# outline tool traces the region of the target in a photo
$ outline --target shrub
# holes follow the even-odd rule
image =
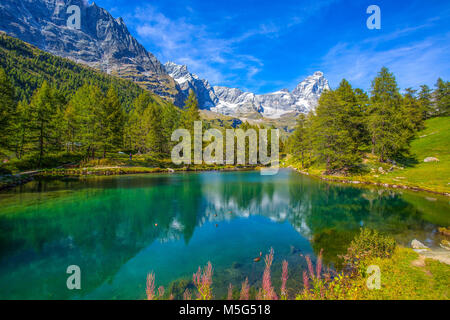
[[[362,228],[359,234],[352,241],[346,255],[343,256],[344,263],[351,273],[358,272],[363,275],[365,274],[366,264],[366,259],[377,258],[388,258],[392,256],[396,247],[396,241],[391,237],[380,234],[375,230],[364,228]]]

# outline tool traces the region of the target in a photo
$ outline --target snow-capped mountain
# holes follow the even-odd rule
[[[183,93],[184,99],[187,99],[190,90],[192,90],[196,93],[199,104],[203,109],[209,109],[213,107],[218,103],[218,99],[215,94],[213,89],[207,80],[201,79],[196,75],[189,72],[187,66],[183,65],[178,65],[171,62],[167,62],[164,66],[166,71],[178,84]]]
[[[186,66],[170,62],[165,64],[166,71],[174,78],[183,91],[186,98],[191,89],[195,92],[199,101],[200,108],[231,116],[244,117],[247,115],[257,113],[267,118],[279,118],[286,114],[297,113],[305,113],[312,109],[316,106],[321,93],[325,90],[330,90],[329,85],[322,72],[319,71],[308,77],[297,85],[295,89],[291,92],[287,89],[283,89],[279,91],[267,94],[259,95],[249,92],[244,92],[239,89],[219,86],[212,87],[207,80],[200,79],[197,75],[190,73]]]
[[[220,102],[210,110],[228,115],[240,115],[253,112],[257,112],[267,118],[277,118],[290,113],[305,113],[316,107],[319,97],[324,90],[330,90],[329,85],[322,72],[318,71],[298,84],[296,88],[291,92],[287,89],[283,89],[279,91],[267,94],[259,95],[242,91],[238,89],[222,87],[214,87],[215,92]]]

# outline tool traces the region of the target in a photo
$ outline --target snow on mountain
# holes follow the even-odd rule
[[[298,84],[296,88],[291,92],[287,89],[283,89],[269,94],[258,95],[235,88],[231,88],[220,86],[211,87],[208,81],[200,79],[198,76],[189,72],[186,66],[179,65],[169,62],[165,64],[166,70],[176,81],[183,91],[186,97],[189,93],[189,90],[193,90],[197,95],[200,108],[209,110],[226,115],[238,117],[253,113],[258,113],[267,118],[279,118],[284,115],[291,113],[305,113],[316,107],[319,97],[324,90],[330,90],[329,85],[322,72],[318,71]]]
[[[200,79],[197,75],[190,73],[185,65],[179,65],[169,62],[164,65],[164,67],[167,73],[176,81],[178,85],[181,89],[184,97],[184,100],[187,99],[190,90],[192,90],[196,93],[199,104],[201,108],[205,109],[209,109],[213,107],[218,103],[218,99],[215,94],[213,89],[207,80]]]

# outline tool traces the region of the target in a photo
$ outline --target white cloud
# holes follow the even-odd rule
[[[238,74],[241,81],[244,76],[245,86],[255,90],[268,82],[253,78],[264,69],[264,62],[256,56],[249,54],[242,54],[242,43],[254,37],[261,37],[276,38],[287,29],[302,22],[321,8],[337,0],[329,0],[324,2],[311,1],[294,10],[295,16],[278,21],[266,21],[244,32],[233,37],[225,37],[220,35],[208,25],[191,23],[186,17],[170,19],[155,6],[147,5],[136,8],[135,13],[123,16],[127,24],[135,29],[141,42],[163,62],[170,61],[181,64],[186,64],[192,73],[196,73],[199,77],[208,79],[212,85],[236,85]],[[236,17],[228,17],[228,24],[239,23]],[[189,6],[188,10],[191,17],[197,14]]]
[[[448,53],[450,50],[450,33],[440,37],[431,37],[404,45],[383,50],[378,48],[383,39],[376,39],[375,44],[364,43],[360,44],[339,43],[332,48],[322,59],[322,68],[330,80],[332,87],[336,87],[343,78],[347,79],[355,86],[368,90],[372,80],[380,69],[384,66],[388,67],[395,75],[399,85],[403,89],[409,87],[417,87],[423,84],[433,85],[438,77],[448,78],[450,74],[448,67],[450,61]],[[396,35],[392,35],[388,35],[384,40],[389,39],[394,39]],[[396,36],[401,36],[401,32]]]
[[[225,39],[217,36],[208,30],[206,25],[188,23],[187,18],[170,19],[150,5],[136,9],[132,16],[124,16],[130,25],[135,27],[140,41],[150,46],[150,50],[162,61],[172,61],[176,63],[188,65],[190,71],[196,73],[202,78],[206,78],[213,84],[230,84],[235,76],[234,71],[243,69],[251,77],[259,71],[263,64],[258,58],[250,55],[240,55],[236,53],[235,46],[246,39],[255,35],[268,34],[276,31],[266,26],[249,31],[235,38]],[[222,72],[226,66],[227,72]]]

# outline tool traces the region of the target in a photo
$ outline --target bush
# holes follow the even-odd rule
[[[345,266],[350,269],[349,272],[358,272],[363,275],[365,274],[366,266],[365,260],[375,258],[388,258],[392,256],[396,247],[396,241],[391,237],[380,234],[377,231],[365,228],[362,228],[359,235],[353,239],[347,251],[347,254],[343,256]]]
[[[9,169],[2,166],[1,168],[0,166],[0,175],[8,175],[12,174],[12,171]]]

